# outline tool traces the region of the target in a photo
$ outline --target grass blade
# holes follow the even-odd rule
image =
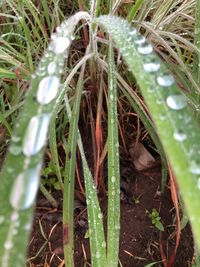
[[[100,267],[107,266],[106,261],[106,244],[104,235],[103,222],[103,216],[99,204],[96,190],[96,186],[94,184],[90,170],[87,163],[81,138],[80,132],[78,130],[78,140],[77,140],[82,160],[84,178],[86,193],[88,218],[89,226],[89,233],[90,243],[91,255],[92,267]],[[71,118],[71,112],[69,102],[67,96],[65,96],[66,107],[69,119]]]
[[[113,267],[118,266],[119,241],[120,219],[120,182],[119,159],[119,154],[118,131],[117,104],[117,91],[115,71],[115,66],[112,46],[110,43],[109,48],[109,56],[108,79],[108,214],[107,247],[107,256],[108,266]]]
[[[65,262],[66,266],[74,266],[73,251],[74,253],[74,239],[73,235],[74,227],[74,192],[75,172],[76,152],[77,134],[79,115],[81,95],[82,95],[84,70],[85,70],[85,63],[82,67],[77,86],[76,91],[76,95],[73,108],[72,115],[70,121],[70,126],[68,140],[66,155],[66,161],[65,172],[64,183],[63,206],[63,240],[64,250]]]
[[[200,182],[199,178],[200,170],[200,163],[199,159],[200,153],[200,140],[199,127],[194,119],[192,114],[187,104],[187,100],[181,93],[177,87],[172,76],[153,51],[152,46],[133,28],[125,21],[116,17],[106,16],[102,16],[94,21],[99,23],[111,36],[120,50],[124,58],[130,69],[135,76],[139,85],[154,121],[160,138],[167,155],[175,173],[179,185],[180,191],[184,200],[191,223],[195,239],[200,249],[200,220],[200,211],[199,207],[200,197]]]

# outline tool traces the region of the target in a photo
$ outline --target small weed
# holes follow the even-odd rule
[[[161,221],[161,218],[158,211],[156,209],[152,209],[152,211],[150,214],[146,209],[146,212],[151,220],[152,223],[158,230],[163,231],[164,231],[164,227]]]

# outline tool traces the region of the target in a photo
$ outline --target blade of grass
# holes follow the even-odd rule
[[[73,107],[72,115],[70,120],[70,124],[68,140],[67,146],[65,171],[64,182],[63,206],[63,240],[64,252],[65,262],[66,266],[74,266],[74,261],[73,257],[74,253],[74,238],[73,234],[74,230],[74,191],[75,173],[76,151],[77,136],[77,132],[79,117],[80,103],[83,87],[83,83],[84,83],[83,79],[85,67],[85,63],[81,69],[81,73],[80,73],[77,85],[76,91],[76,95]]]
[[[104,235],[103,222],[103,216],[100,208],[95,184],[94,184],[90,170],[87,163],[82,142],[81,135],[78,129],[78,138],[77,140],[80,153],[81,154],[85,186],[86,192],[87,210],[88,214],[89,230],[89,234],[91,254],[92,267],[99,267],[108,266],[106,263],[106,244]],[[65,99],[67,113],[70,120],[71,117],[71,111],[68,98],[66,94]]]
[[[191,223],[195,239],[200,249],[200,220],[200,211],[199,207],[200,197],[200,182],[199,178],[200,170],[200,163],[199,159],[200,151],[200,141],[199,126],[194,118],[187,104],[187,100],[181,93],[174,82],[173,76],[169,74],[166,68],[153,51],[152,46],[125,21],[116,17],[106,16],[102,16],[94,21],[101,25],[111,36],[119,48],[124,58],[130,69],[136,78],[157,128],[158,133],[175,174],[179,185],[180,191],[183,197]],[[148,67],[150,63],[158,67],[156,70]]]
[[[83,18],[90,19],[89,15],[85,12],[81,12],[70,18],[61,25],[63,29],[62,34],[58,31],[55,35],[39,65],[38,69],[31,83],[31,90],[28,91],[23,111],[17,123],[7,157],[1,172],[0,203],[1,232],[0,241],[0,257],[1,267],[18,266],[23,266],[26,253],[27,245],[32,218],[32,214],[35,197],[39,186],[40,169],[47,137],[49,123],[52,113],[52,108],[55,104],[56,94],[59,87],[59,81],[65,57],[64,54],[69,47],[71,42],[71,36],[78,21]],[[53,68],[53,76],[52,69],[48,67],[53,62],[57,68]],[[66,30],[67,34],[63,35]]]
[[[118,266],[119,241],[120,221],[120,182],[119,159],[119,154],[118,131],[117,103],[117,91],[115,71],[115,65],[114,61],[113,48],[111,44],[109,45],[108,84],[108,215],[107,238],[107,261],[109,267],[114,267]]]

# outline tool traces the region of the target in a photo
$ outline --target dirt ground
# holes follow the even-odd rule
[[[171,198],[171,193],[168,185],[163,195],[160,193],[161,175],[160,166],[155,167],[145,172],[137,172],[132,164],[130,159],[123,156],[121,162],[121,219],[120,242],[120,250],[119,257],[121,264],[118,266],[129,267],[143,267],[149,263],[158,262],[154,266],[163,266],[160,251],[160,245],[162,244],[165,255],[169,258],[173,251],[175,246],[176,221],[175,210]],[[53,209],[40,193],[38,199],[30,242],[28,256],[28,266],[50,266],[52,267],[63,266],[62,231],[62,196],[59,190],[53,193],[59,204],[58,209]],[[83,199],[77,198],[75,201],[75,245],[74,258],[76,267],[90,266],[89,240],[87,236],[88,225],[87,220],[86,205]],[[189,223],[187,225],[182,231],[179,245],[175,261],[173,267],[190,267],[193,256],[193,240]],[[165,231],[161,233],[152,223],[147,213],[151,213],[153,208],[159,212]],[[100,193],[101,205],[105,223],[107,215],[106,213],[107,205],[106,194]]]

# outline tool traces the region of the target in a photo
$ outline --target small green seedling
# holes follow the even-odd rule
[[[42,172],[42,180],[41,180],[43,185],[46,186],[51,187],[49,188],[54,188],[55,190],[59,190],[61,189],[58,179],[54,176],[52,176],[53,175],[55,175],[54,166],[53,168],[53,163],[54,162],[50,161],[47,167],[44,168]],[[49,176],[51,175],[51,177]]]
[[[150,214],[147,210],[146,212],[151,220],[153,225],[159,230],[162,231],[164,231],[164,227],[161,221],[161,218],[158,211],[154,208],[153,208],[151,213]]]

